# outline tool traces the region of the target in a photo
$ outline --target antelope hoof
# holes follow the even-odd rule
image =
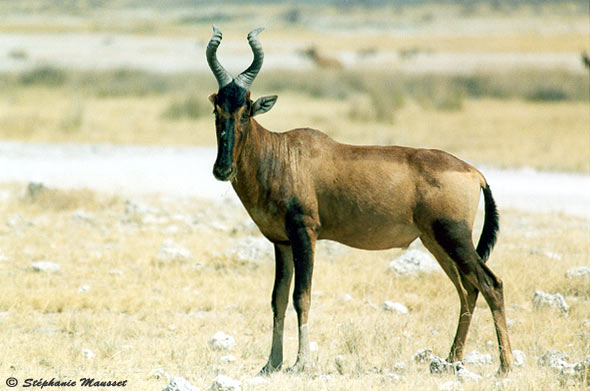
[[[289,373],[300,373],[305,372],[311,369],[313,365],[312,364],[311,362],[303,360],[298,359],[295,364],[291,367],[287,369],[288,374]]]
[[[279,365],[273,365],[270,361],[259,371],[259,376],[268,376],[275,372],[279,371],[281,369],[282,363],[277,364]]]
[[[511,366],[507,365],[501,365],[498,370],[496,374],[497,377],[506,377],[511,370]]]

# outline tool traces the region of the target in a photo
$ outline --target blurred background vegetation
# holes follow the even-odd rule
[[[340,141],[360,143],[393,143],[442,148],[478,162],[505,167],[522,166],[589,173],[590,165],[589,73],[581,59],[590,49],[589,3],[585,1],[459,1],[361,0],[339,1],[208,1],[70,0],[30,1],[6,0],[0,3],[0,13],[3,17],[0,33],[7,43],[0,46],[0,131],[1,139],[58,142],[99,142],[188,145],[215,145],[209,96],[217,87],[206,65],[204,53],[212,22],[221,26],[225,37],[218,56],[228,69],[239,73],[251,60],[244,34],[259,25],[268,27],[261,37],[266,52],[265,65],[253,87],[253,95],[279,93],[279,104],[259,122],[277,132],[304,125],[320,128]],[[163,40],[164,47],[188,40],[194,66],[179,65],[182,59],[149,44]],[[136,50],[145,61],[129,64],[124,62],[100,63],[105,57],[128,56]],[[104,52],[93,53],[84,43],[99,35]],[[53,46],[44,49],[31,43],[31,36],[50,40]],[[125,46],[129,37],[147,45],[147,50]],[[61,45],[75,35],[80,51]],[[166,68],[150,67],[150,57],[166,62]]]

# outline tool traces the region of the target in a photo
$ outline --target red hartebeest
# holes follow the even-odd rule
[[[214,33],[207,47],[207,60],[219,86],[218,92],[208,97],[214,107],[218,149],[213,174],[219,180],[230,181],[245,208],[264,236],[274,244],[276,258],[275,281],[272,295],[273,333],[270,356],[261,373],[269,373],[279,369],[283,361],[283,327],[290,285],[294,273],[295,284],[293,296],[299,327],[299,342],[297,360],[292,370],[302,370],[311,365],[307,325],[310,305],[315,243],[320,239],[330,239],[356,248],[373,250],[406,247],[418,237],[436,258],[456,288],[460,299],[460,316],[455,338],[448,359],[452,362],[462,359],[468,329],[480,290],[491,309],[498,340],[501,372],[508,372],[513,360],[506,324],[502,281],[484,264],[495,242],[498,229],[498,214],[489,186],[479,170],[451,155],[439,150],[409,148],[397,146],[355,146],[338,143],[320,131],[304,128],[278,134],[266,130],[252,117],[270,111],[278,96],[267,96],[251,101],[249,90],[262,65],[263,51],[258,36],[260,29],[250,32],[247,37],[254,55],[252,65],[234,79],[218,62],[216,52],[222,37],[221,32],[213,25]],[[481,237],[476,250],[472,242],[471,235],[481,190],[484,194],[485,216]]]

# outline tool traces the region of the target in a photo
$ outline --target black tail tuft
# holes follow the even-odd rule
[[[490,187],[486,183],[486,186],[482,188],[484,197],[485,209],[485,215],[483,227],[476,251],[483,261],[486,262],[494,245],[495,245],[497,238],[497,234],[499,230],[499,216],[495,202],[492,196]]]

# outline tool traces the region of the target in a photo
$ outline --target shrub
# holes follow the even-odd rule
[[[189,96],[179,99],[173,101],[162,114],[166,118],[174,120],[179,120],[184,118],[195,119],[207,115],[211,112],[211,106],[207,100],[201,96],[189,95]]]
[[[64,70],[49,66],[41,66],[22,73],[19,78],[19,83],[26,86],[31,85],[60,86],[64,84],[68,80],[67,75]]]

